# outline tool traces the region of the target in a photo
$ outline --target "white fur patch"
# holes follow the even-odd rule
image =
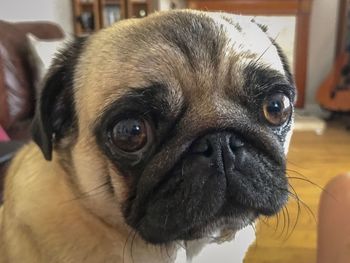
[[[238,53],[250,55],[253,55],[254,57],[241,62],[246,63],[252,62],[255,60],[259,60],[259,64],[261,64],[285,74],[282,62],[276,48],[266,33],[262,31],[256,23],[252,22],[253,17],[236,15],[223,13],[207,13],[208,16],[212,18],[215,22],[217,24],[223,28],[227,34],[228,39],[230,40],[227,49],[227,53]],[[237,27],[243,28],[239,31]]]
[[[213,243],[203,244],[208,242],[207,238],[204,240],[192,241],[191,244],[186,248],[195,251],[187,251],[183,248],[179,249],[175,263],[210,263],[214,262],[227,263],[237,263],[242,262],[248,249],[255,240],[255,232],[252,226],[248,226],[237,232],[233,240],[218,244],[219,243]],[[202,248],[199,254],[198,248]],[[194,256],[193,254],[198,254]]]

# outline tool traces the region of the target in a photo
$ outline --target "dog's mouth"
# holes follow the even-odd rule
[[[250,224],[260,215],[270,216],[275,214],[281,209],[288,199],[288,183],[285,174],[285,163],[274,160],[270,155],[247,143],[243,147],[236,141],[234,148],[228,141],[232,139],[232,135],[220,134],[212,139],[211,148],[195,144],[196,148],[192,148],[173,168],[169,173],[162,177],[162,181],[157,183],[147,197],[137,196],[132,205],[133,213],[126,215],[127,222],[147,241],[154,244],[162,244],[174,241],[199,239],[205,237],[218,230],[230,229],[234,232]]]
[[[154,244],[163,244],[175,241],[189,241],[209,237],[213,237],[214,233],[230,231],[234,233],[247,226],[253,223],[261,213],[254,208],[235,203],[226,203],[223,205],[216,204],[222,208],[212,215],[211,211],[187,207],[186,208],[179,204],[171,204],[165,205],[164,210],[159,208],[164,205],[162,201],[158,201],[154,199],[147,206],[147,212],[140,221],[137,230],[142,237],[147,241]],[[209,206],[213,203],[207,204]]]
[[[132,227],[136,229],[143,239],[153,244],[165,244],[174,241],[188,241],[208,237],[212,235],[216,232],[229,229],[231,232],[235,232],[251,224],[261,215],[274,215],[287,202],[287,185],[277,189],[273,195],[271,193],[272,189],[262,187],[255,192],[249,189],[249,183],[243,184],[235,188],[231,186],[228,188],[226,179],[219,180],[214,178],[211,181],[210,177],[206,182],[198,181],[195,178],[201,175],[183,178],[183,175],[175,175],[173,174],[169,180],[156,189],[153,195],[144,205],[143,213],[139,218],[136,224],[128,222]],[[270,184],[267,179],[265,184]]]

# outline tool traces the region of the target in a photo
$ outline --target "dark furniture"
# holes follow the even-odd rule
[[[1,190],[6,166],[10,158],[19,147],[26,141],[30,139],[30,127],[32,118],[34,113],[35,97],[35,85],[38,81],[37,69],[29,48],[29,44],[26,37],[26,33],[31,33],[40,39],[46,40],[53,39],[60,39],[64,37],[64,33],[58,25],[48,22],[33,22],[11,23],[0,20],[0,124],[12,141],[6,143],[0,142],[0,198],[2,194]]]
[[[31,119],[34,113],[35,95],[35,84],[38,80],[36,65],[30,52],[26,34],[31,33],[40,39],[58,39],[63,38],[64,34],[60,27],[54,24],[47,22],[8,23],[10,22],[0,21],[0,123],[11,139],[24,140],[29,138],[29,128]]]

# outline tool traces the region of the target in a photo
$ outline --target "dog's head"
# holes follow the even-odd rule
[[[288,185],[285,173],[285,157],[290,137],[295,89],[288,67],[280,50],[261,28],[248,18],[218,13],[208,13],[188,11],[175,11],[152,15],[144,19],[123,21],[84,40],[77,40],[58,56],[46,79],[39,101],[33,128],[34,139],[49,161],[52,157],[59,161],[67,172],[73,189],[91,212],[110,224],[117,225],[124,221],[135,230],[148,242],[160,244],[178,240],[191,240],[203,237],[215,229],[226,228],[237,230],[252,222],[260,215],[272,215],[278,212],[286,202],[288,194]]]

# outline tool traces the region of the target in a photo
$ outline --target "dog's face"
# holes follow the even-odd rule
[[[43,151],[46,159],[51,159],[52,151],[69,175],[72,188],[88,209],[106,222],[116,227],[125,222],[148,242],[162,244],[177,240],[193,240],[209,234],[215,229],[226,228],[237,230],[252,222],[260,215],[272,215],[278,212],[286,202],[288,194],[288,185],[285,173],[285,158],[291,129],[295,91],[291,76],[281,52],[258,25],[246,18],[224,14],[178,11],[156,14],[144,19],[123,21],[84,40],[78,40],[59,56],[47,77],[40,99],[33,128],[34,138]]]

